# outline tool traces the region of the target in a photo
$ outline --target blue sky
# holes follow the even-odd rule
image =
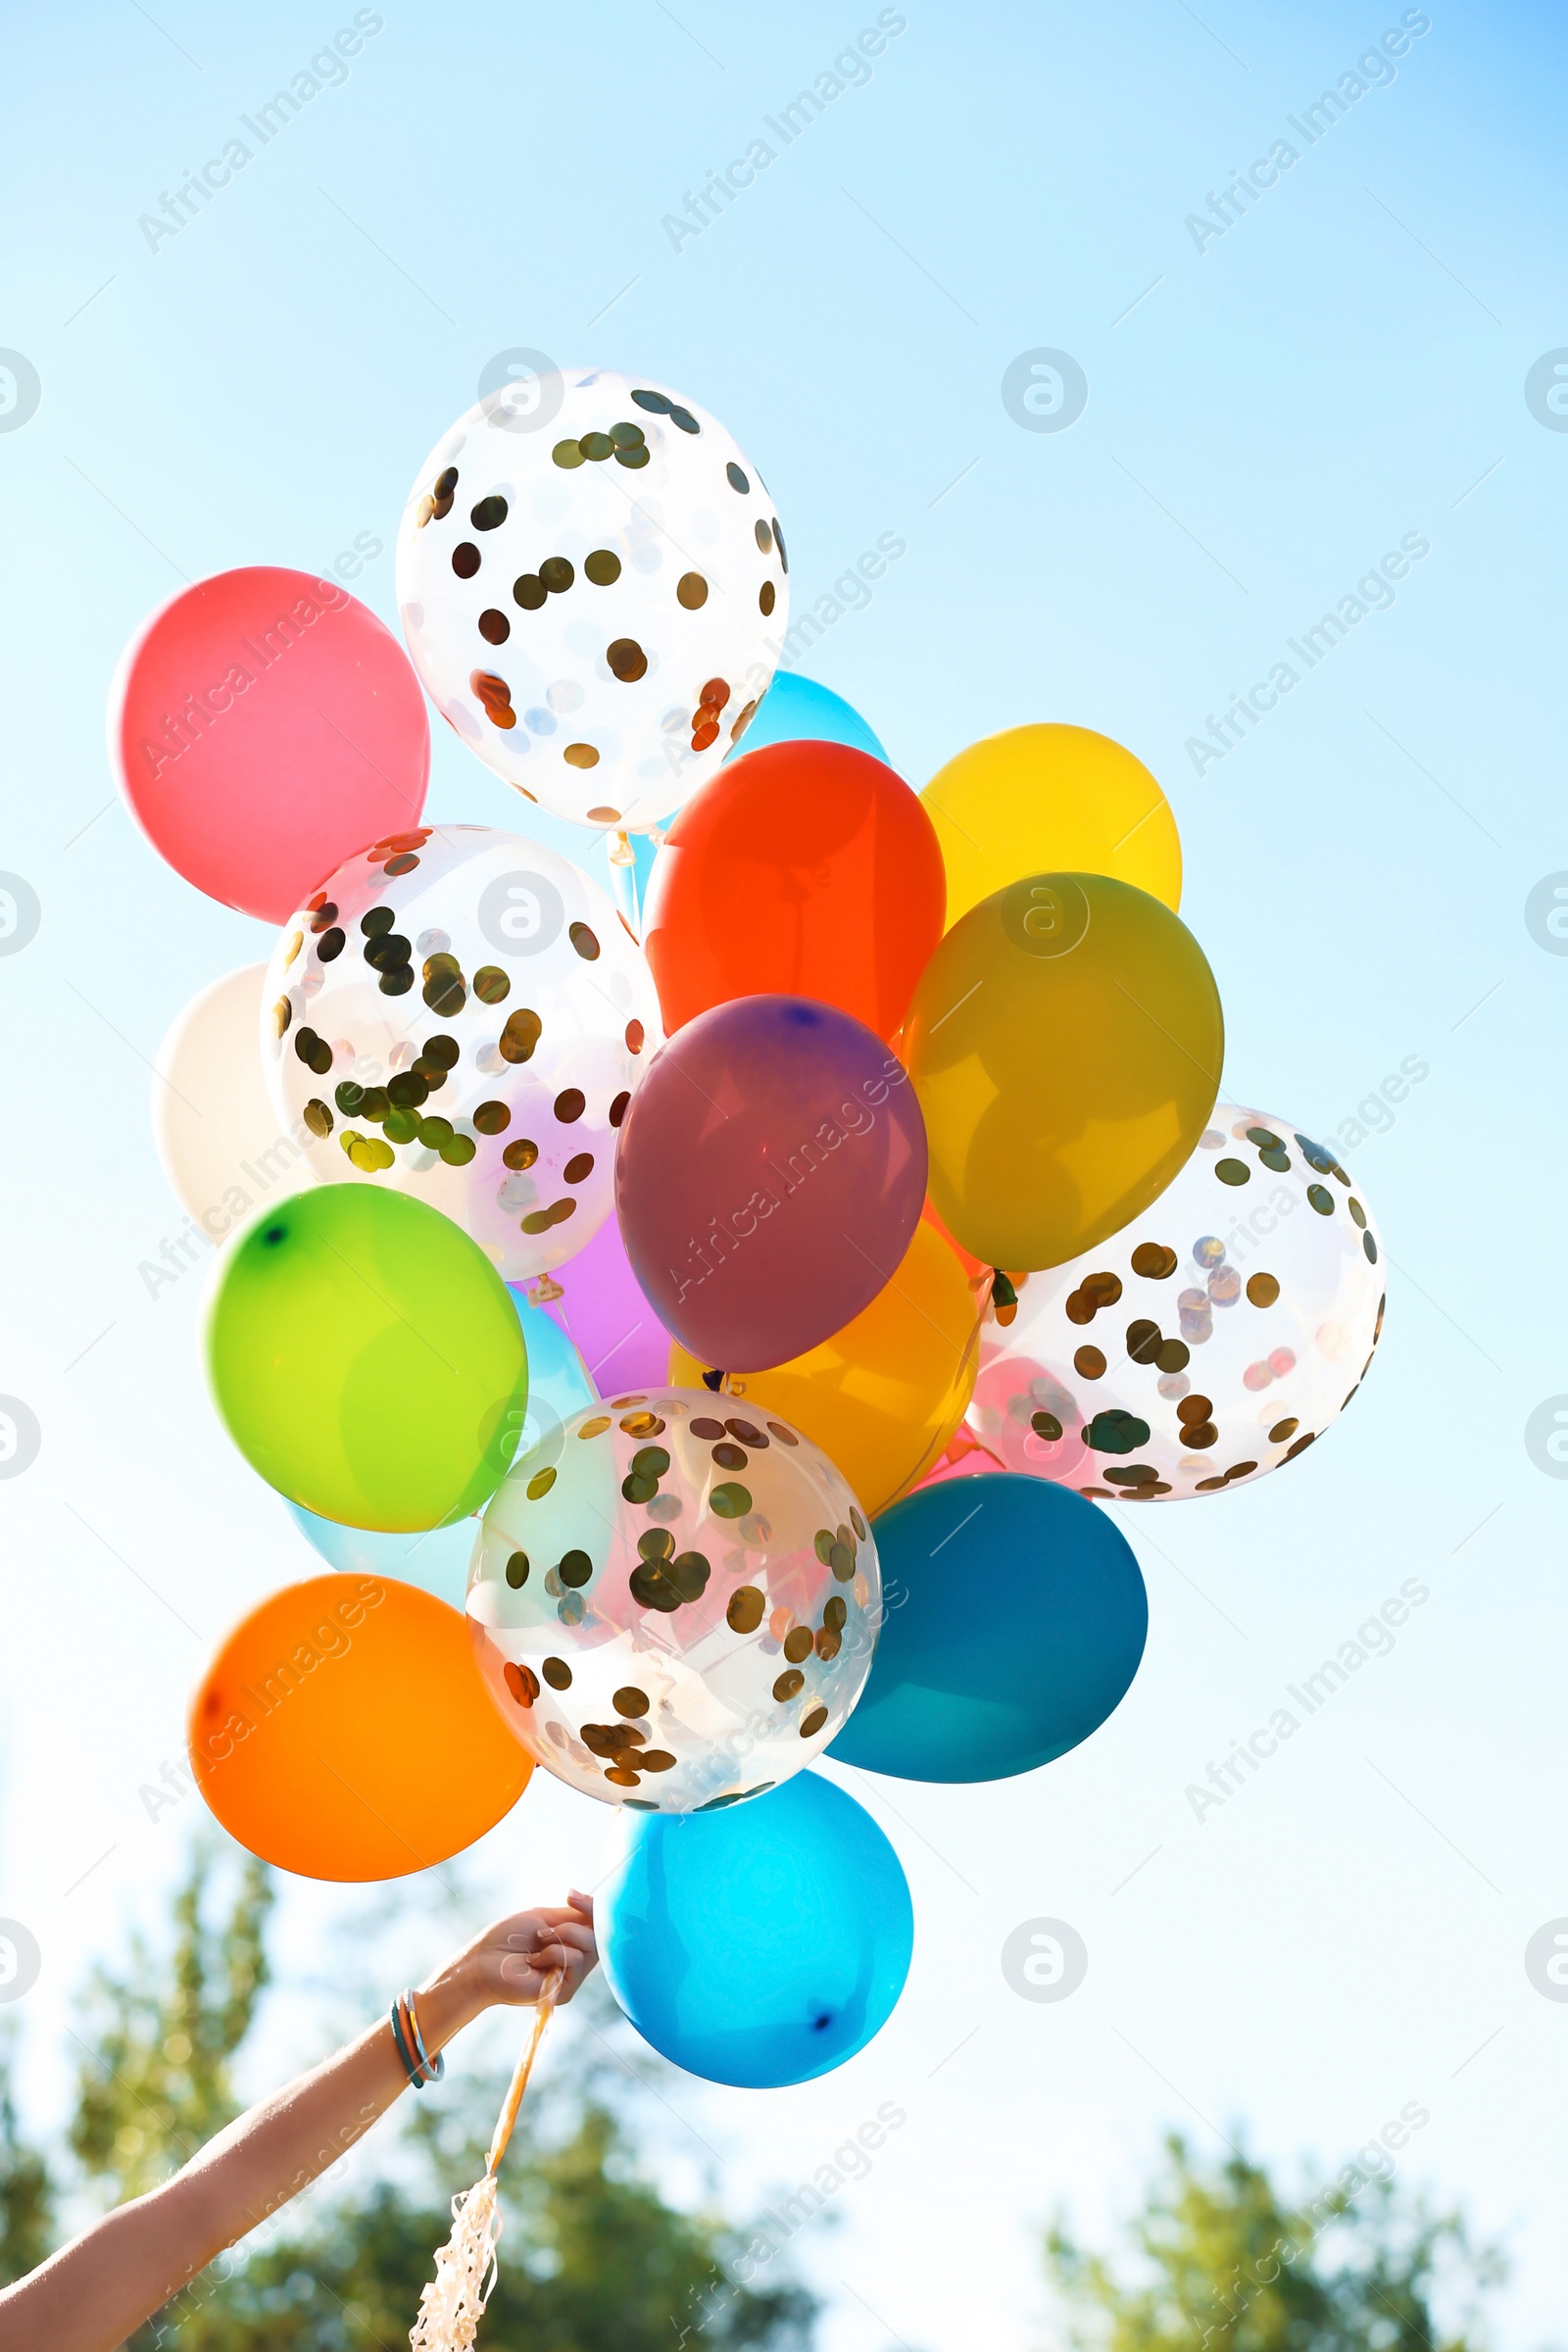
[[[1389,1245],[1390,1316],[1376,1367],[1343,1426],[1280,1478],[1136,1521],[1152,1611],[1145,1668],[1111,1725],[1047,1773],[986,1790],[853,1785],[894,1836],[916,1894],[916,1967],[895,2021],[852,2068],[798,2092],[685,2094],[736,2195],[804,2178],[887,2099],[908,2114],[810,2261],[837,2297],[829,2352],[1024,2346],[1040,2300],[1026,2226],[1065,2199],[1092,2230],[1127,2204],[1167,2122],[1333,2167],[1409,2101],[1430,2110],[1399,2170],[1512,2234],[1521,2265],[1503,2340],[1536,2342],[1560,2315],[1554,2179],[1568,2015],[1526,1979],[1526,1939],[1568,1908],[1559,1721],[1564,1489],[1526,1450],[1528,1417],[1568,1386],[1562,1339],[1563,961],[1526,924],[1529,893],[1563,867],[1559,561],[1568,439],[1526,403],[1528,370],[1568,341],[1562,264],[1561,20],[1544,8],[1201,5],[904,7],[863,78],[833,71],[876,8],[384,6],[358,53],[172,237],[138,224],[330,44],[352,8],[123,4],[12,16],[2,343],[37,370],[37,412],[0,437],[6,517],[3,866],[37,894],[38,935],[0,965],[10,1085],[0,1384],[38,1417],[38,1459],[0,1485],[1,1912],[32,1927],[45,1964],[22,2016],[35,2111],[60,2110],[70,1990],[176,1869],[188,1806],[149,1823],[136,1791],[177,1748],[187,1689],[225,1625],[310,1555],[222,1437],[200,1385],[196,1271],[150,1298],[137,1269],[181,1223],[152,1152],[147,1065],[171,1017],[211,976],[269,952],[263,928],[203,900],[159,863],[111,794],[103,701],[123,639],[184,578],[254,561],[325,567],[367,535],[383,548],[349,584],[391,621],[393,526],[416,466],[503,350],[648,371],[720,416],[764,472],[788,534],[798,615],[888,534],[907,550],[813,645],[806,666],[860,708],[914,784],[974,736],[1036,717],[1095,725],[1133,747],[1168,789],[1186,844],[1186,915],[1212,960],[1227,1010],[1227,1092],[1341,1144]],[[1431,1597],[1265,1771],[1198,1822],[1182,1791],[1411,1577]],[[563,1788],[538,1786],[475,1866],[520,1898],[592,1872],[607,1824]],[[1188,747],[1409,539],[1429,550],[1219,760]],[[1000,1972],[1004,1938],[1041,1915],[1070,1921],[1090,1953],[1085,1984],[1060,2005],[1019,2001]],[[1024,430],[1002,399],[1006,369],[1042,349],[1071,355],[1088,400],[1066,430]],[[440,728],[430,805],[438,815],[524,827],[528,811]],[[1218,236],[1187,223],[1282,140],[1298,155]],[[758,139],[777,152],[698,234],[665,223]],[[290,1903],[282,1939],[303,1966],[348,1898],[311,1892]],[[1352,1150],[1344,1126],[1410,1061],[1427,1071]],[[1369,83],[1309,145],[1290,124],[1345,76]],[[765,126],[822,75],[846,82],[786,145]],[[1376,82],[1355,62],[1419,16],[1431,21]]]

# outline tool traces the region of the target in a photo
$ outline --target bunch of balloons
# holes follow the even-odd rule
[[[211,1809],[256,1853],[318,1878],[379,1879],[436,1864],[495,1825],[538,1767],[619,1812],[621,1843],[602,1910],[610,1981],[651,2042],[698,2073],[748,2085],[802,2081],[850,2057],[890,2015],[909,1965],[913,1914],[892,1846],[814,1758],[933,1782],[982,1782],[1036,1769],[1094,1733],[1127,1692],[1147,1639],[1147,1595],[1112,1505],[1221,1493],[1299,1456],[1354,1393],[1382,1319],[1381,1250],[1368,1208],[1335,1154],[1275,1116],[1218,1102],[1224,1030],[1213,975],[1178,908],[1181,847],[1161,789],[1131,753],[1086,728],[1029,724],[971,745],[916,794],[849,705],[773,664],[789,617],[786,538],[758,468],[711,416],[647,379],[589,370],[548,378],[525,417],[496,394],[464,416],[419,467],[398,530],[397,594],[408,653],[343,590],[304,574],[248,568],[183,591],[143,628],[116,679],[110,734],[126,798],[156,847],[196,887],[275,926],[270,960],[218,980],[177,1017],[160,1056],[154,1126],[172,1184],[217,1253],[205,1321],[210,1385],[228,1433],[328,1567],[272,1592],[222,1644],[191,1705],[191,1753]],[[430,744],[420,687],[466,744],[526,802],[602,838],[616,892],[521,830],[423,820]]]

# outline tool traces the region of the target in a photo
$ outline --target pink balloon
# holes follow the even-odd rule
[[[729,1372],[780,1364],[817,1345],[860,1313],[895,1272],[921,1213],[927,1170],[926,1137],[918,1102],[902,1062],[863,1024],[837,1008],[801,997],[760,994],[711,1007],[687,1023],[655,1056],[624,1116],[616,1161],[616,1209],[633,1272],[662,1323],[693,1354]]]
[[[169,864],[210,897],[279,925],[352,853],[418,824],[428,776],[431,744],[422,693],[403,648],[368,609],[323,578],[281,567],[250,566],[221,573],[177,594],[146,622],[122,655],[109,699],[109,755],[137,822]]]
[[[531,1287],[524,1292],[531,1302],[549,1315],[575,1348],[599,1393],[606,1396],[667,1383],[669,1337],[636,1282],[613,1210],[583,1249],[550,1277],[546,1287],[559,1283],[563,1294],[559,1298],[539,1298]]]

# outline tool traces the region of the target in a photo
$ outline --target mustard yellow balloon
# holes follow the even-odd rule
[[[996,1267],[1030,1271],[1058,1264],[1117,1231],[1157,1197],[1192,1153],[1215,1101],[1223,1057],[1223,1020],[1215,983],[1200,948],[1176,914],[1152,896],[1106,876],[1079,871],[1028,876],[979,902],[949,931],[918,983],[904,1033],[904,1052],[924,1114],[930,1153],[928,1188],[933,1206],[959,1245]]]
[[[881,1511],[938,1460],[966,1409],[974,1385],[983,1292],[977,1291],[953,1250],[929,1223],[921,1220],[902,1261],[871,1304],[829,1340],[796,1358],[761,1372],[730,1377],[727,1392],[714,1397],[715,1419],[739,1409],[772,1413],[800,1430],[828,1454],[869,1517]],[[667,1375],[672,1386],[698,1388],[705,1366],[672,1342]]]
[[[1135,756],[1103,734],[1074,725],[1042,722],[1009,729],[970,745],[941,769],[919,795],[937,832],[947,874],[949,926],[988,895],[1023,875],[1045,872],[1085,871],[1109,875],[1150,894],[1174,910],[1180,904],[1182,858],[1176,822],[1157,781]]]

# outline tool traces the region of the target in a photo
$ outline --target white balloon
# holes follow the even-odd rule
[[[427,1201],[470,1235],[510,1283],[562,1264],[583,1247],[612,1209],[616,1131],[632,1092],[662,1039],[657,993],[643,954],[603,890],[570,862],[534,841],[482,826],[415,827],[346,860],[285,928],[268,969],[261,1048],[277,1115],[331,1139],[310,1165],[321,1180],[380,1183]]]
[[[257,963],[226,974],[200,992],[176,1016],[159,1050],[151,1095],[151,1118],[157,1149],[170,1184],[192,1219],[216,1243],[265,1201],[277,1200],[309,1185],[318,1140],[297,1114],[279,1113],[270,1100],[257,1038],[267,966]]]
[[[673,810],[720,765],[769,682],[788,619],[787,555],[769,497],[755,467],[716,419],[650,379],[600,370],[571,370],[539,379],[530,407],[519,414],[508,389],[485,397],[441,439],[420,469],[398,530],[397,598],[410,654],[430,697],[465,742],[511,786],[557,815],[603,829],[646,828]]]
[[[1118,1234],[1063,1266],[1016,1277],[1016,1314],[988,1310],[968,1425],[1006,1469],[1051,1478],[1102,1499],[1177,1499],[1249,1482],[1301,1454],[1347,1405],[1369,1365],[1383,1325],[1384,1276],[1378,1228],[1337,1155],[1277,1118],[1242,1106],[1217,1104],[1197,1150],[1161,1197]]]

